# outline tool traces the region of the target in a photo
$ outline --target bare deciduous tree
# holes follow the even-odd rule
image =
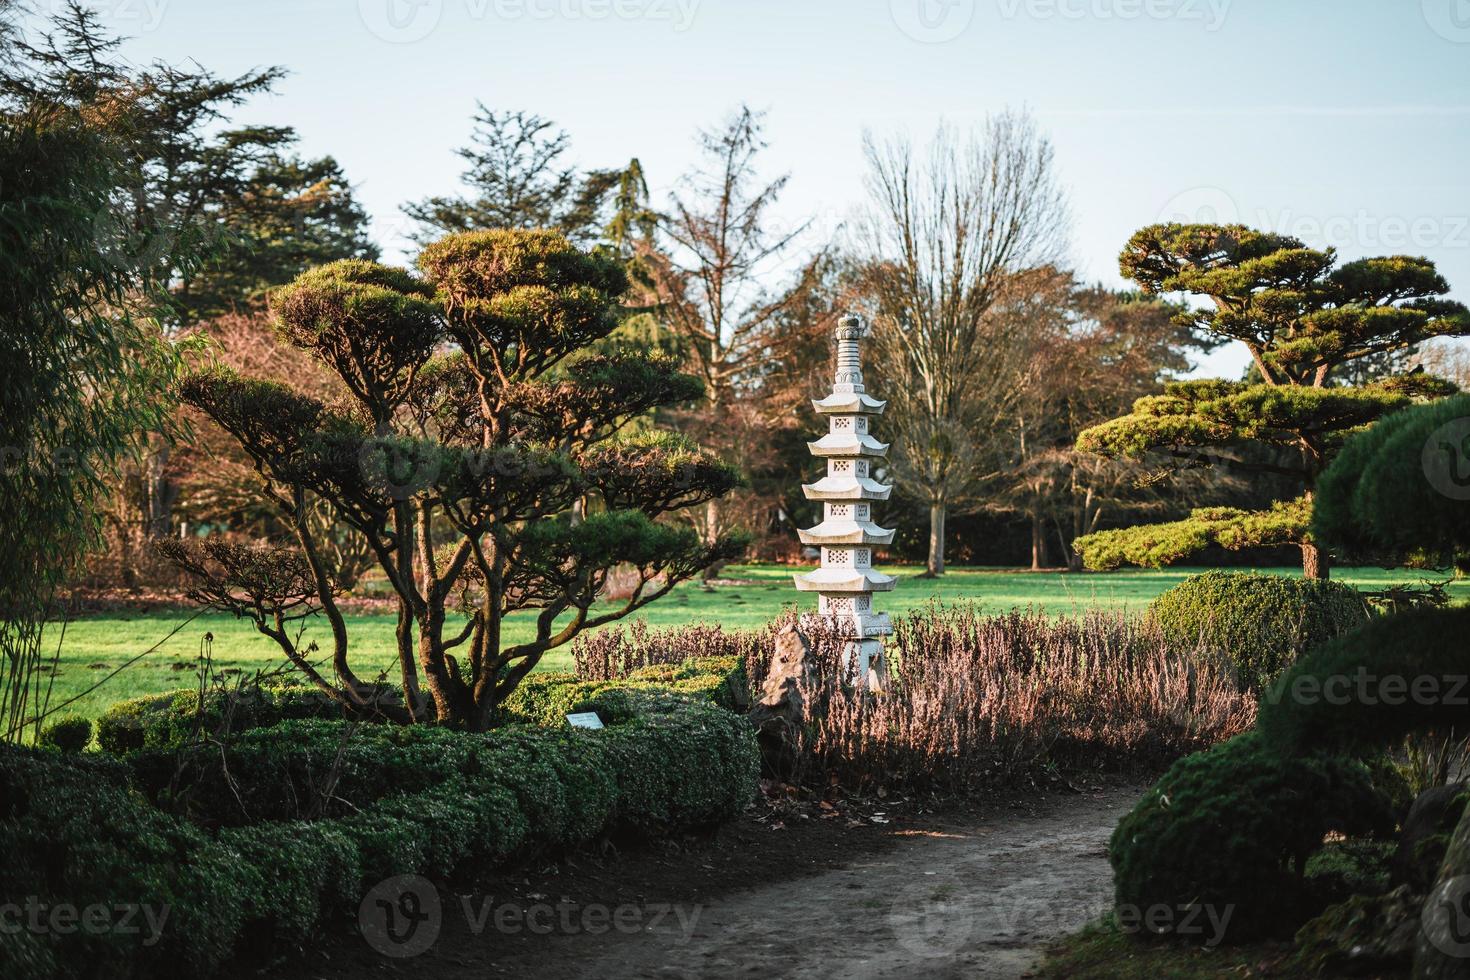
[[[790,329],[793,316],[805,308],[820,277],[823,254],[802,260],[790,277],[782,275],[806,224],[777,232],[770,214],[788,180],[784,175],[764,183],[756,163],[765,147],[762,114],[743,106],[720,128],[702,132],[698,140],[705,164],[685,179],[660,227],[663,241],[643,250],[652,300],[660,319],[680,337],[689,370],[705,382],[706,403],[680,422],[695,438],[745,469],[763,451],[762,434],[767,424],[750,400],[761,392],[767,369],[788,343],[802,343],[803,332]],[[722,500],[709,500],[698,519],[707,541],[717,540],[727,524]]]
[[[944,572],[944,526],[948,510],[970,507],[1001,449],[997,433],[1024,393],[1035,364],[1035,331],[1025,316],[1001,315],[1006,306],[1023,305],[1035,281],[1025,272],[1054,263],[1063,250],[1068,216],[1064,197],[1055,180],[1050,144],[1025,112],[1008,112],[989,118],[979,130],[963,137],[943,126],[922,153],[907,138],[865,140],[871,208],[859,231],[862,291],[874,317],[877,364],[891,407],[883,422],[894,443],[891,475],[901,489],[927,503],[930,510],[929,576]]]

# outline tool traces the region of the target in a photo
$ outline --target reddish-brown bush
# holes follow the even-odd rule
[[[973,608],[934,606],[896,618],[885,690],[875,695],[853,685],[844,676],[833,636],[811,636],[822,670],[808,697],[813,716],[800,751],[803,779],[819,784],[836,778],[850,787],[964,790],[991,779],[1009,777],[1045,764],[1070,772],[1155,767],[1248,729],[1255,716],[1255,701],[1238,687],[1226,668],[1186,650],[1173,650],[1143,620],[1098,611],[1079,618],[1053,618],[1029,611],[986,617]],[[782,619],[755,631],[727,631],[707,624],[654,632],[639,624],[580,640],[575,651],[578,672],[588,679],[612,679],[653,663],[678,663],[690,657],[739,656],[744,660],[753,690],[758,693]]]

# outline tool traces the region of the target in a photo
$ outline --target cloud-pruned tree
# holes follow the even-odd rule
[[[1249,473],[1276,473],[1299,485],[1302,496],[1261,511],[1215,508],[1200,510],[1184,521],[1103,531],[1075,543],[1089,568],[1170,564],[1214,544],[1234,549],[1273,545],[1299,546],[1305,576],[1327,578],[1331,561],[1311,535],[1312,496],[1318,478],[1350,436],[1390,412],[1455,391],[1455,385],[1422,373],[1388,376],[1356,387],[1339,383],[1335,374],[1360,359],[1391,354],[1433,338],[1470,334],[1470,310],[1444,297],[1450,287],[1427,258],[1388,255],[1339,264],[1335,250],[1313,250],[1297,239],[1237,225],[1165,224],[1146,227],[1132,237],[1120,258],[1121,272],[1151,294],[1185,293],[1208,302],[1180,313],[1179,320],[1223,340],[1242,342],[1250,352],[1257,381],[1178,381],[1134,403],[1132,413],[1086,430],[1078,438],[1078,449],[1115,457],[1164,459],[1178,466],[1224,465]],[[1246,446],[1269,450],[1244,458],[1230,453]]]
[[[616,328],[627,280],[620,261],[604,253],[585,253],[555,232],[503,230],[455,234],[426,246],[419,259],[422,279],[404,270],[352,259],[311,270],[271,297],[282,335],[329,369],[351,395],[344,403],[329,403],[282,385],[216,369],[194,374],[182,387],[183,398],[228,431],[255,463],[266,495],[293,531],[292,558],[273,545],[261,553],[169,543],[170,556],[197,577],[199,600],[250,618],[303,674],[350,712],[377,699],[353,669],[348,631],[311,512],[321,502],[366,542],[399,602],[399,672],[409,717],[481,730],[496,722],[496,708],[546,653],[588,629],[636,611],[710,564],[737,555],[744,542],[732,536],[710,542],[660,515],[718,498],[736,486],[737,476],[717,458],[666,432],[626,433],[628,423],[658,407],[698,399],[703,387],[666,358],[627,350],[587,351]],[[291,624],[318,614],[331,625],[330,671],[313,664]],[[633,568],[637,579],[627,600],[594,608],[611,567]],[[505,633],[506,617],[520,610],[534,615],[530,637],[513,642]],[[591,501],[578,520],[571,515],[579,501]]]

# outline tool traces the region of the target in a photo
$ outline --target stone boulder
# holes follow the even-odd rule
[[[1302,926],[1295,936],[1296,952],[1292,960],[1293,974],[1302,976],[1377,975],[1383,972],[1401,974],[1409,969],[1419,931],[1422,894],[1415,894],[1405,885],[1383,895],[1374,896],[1356,895],[1328,909]]]
[[[796,763],[801,732],[807,720],[807,708],[801,687],[813,685],[818,677],[818,669],[810,644],[804,634],[794,625],[788,625],[778,633],[769,670],[760,695],[747,715],[756,730],[767,774],[780,779],[791,775]]]
[[[1444,980],[1470,978],[1470,809],[1460,819],[1450,840],[1433,889],[1423,904],[1413,963],[1413,977],[1417,980]]]
[[[1470,787],[1463,782],[1430,788],[1416,798],[1403,822],[1398,845],[1390,865],[1392,884],[1408,884],[1415,892],[1426,894],[1434,883],[1450,837],[1464,812],[1470,796]]]

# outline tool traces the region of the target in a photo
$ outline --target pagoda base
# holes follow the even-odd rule
[[[842,661],[848,674],[858,686],[871,690],[882,690],[886,686],[887,668],[883,640],[875,638],[843,641]]]

